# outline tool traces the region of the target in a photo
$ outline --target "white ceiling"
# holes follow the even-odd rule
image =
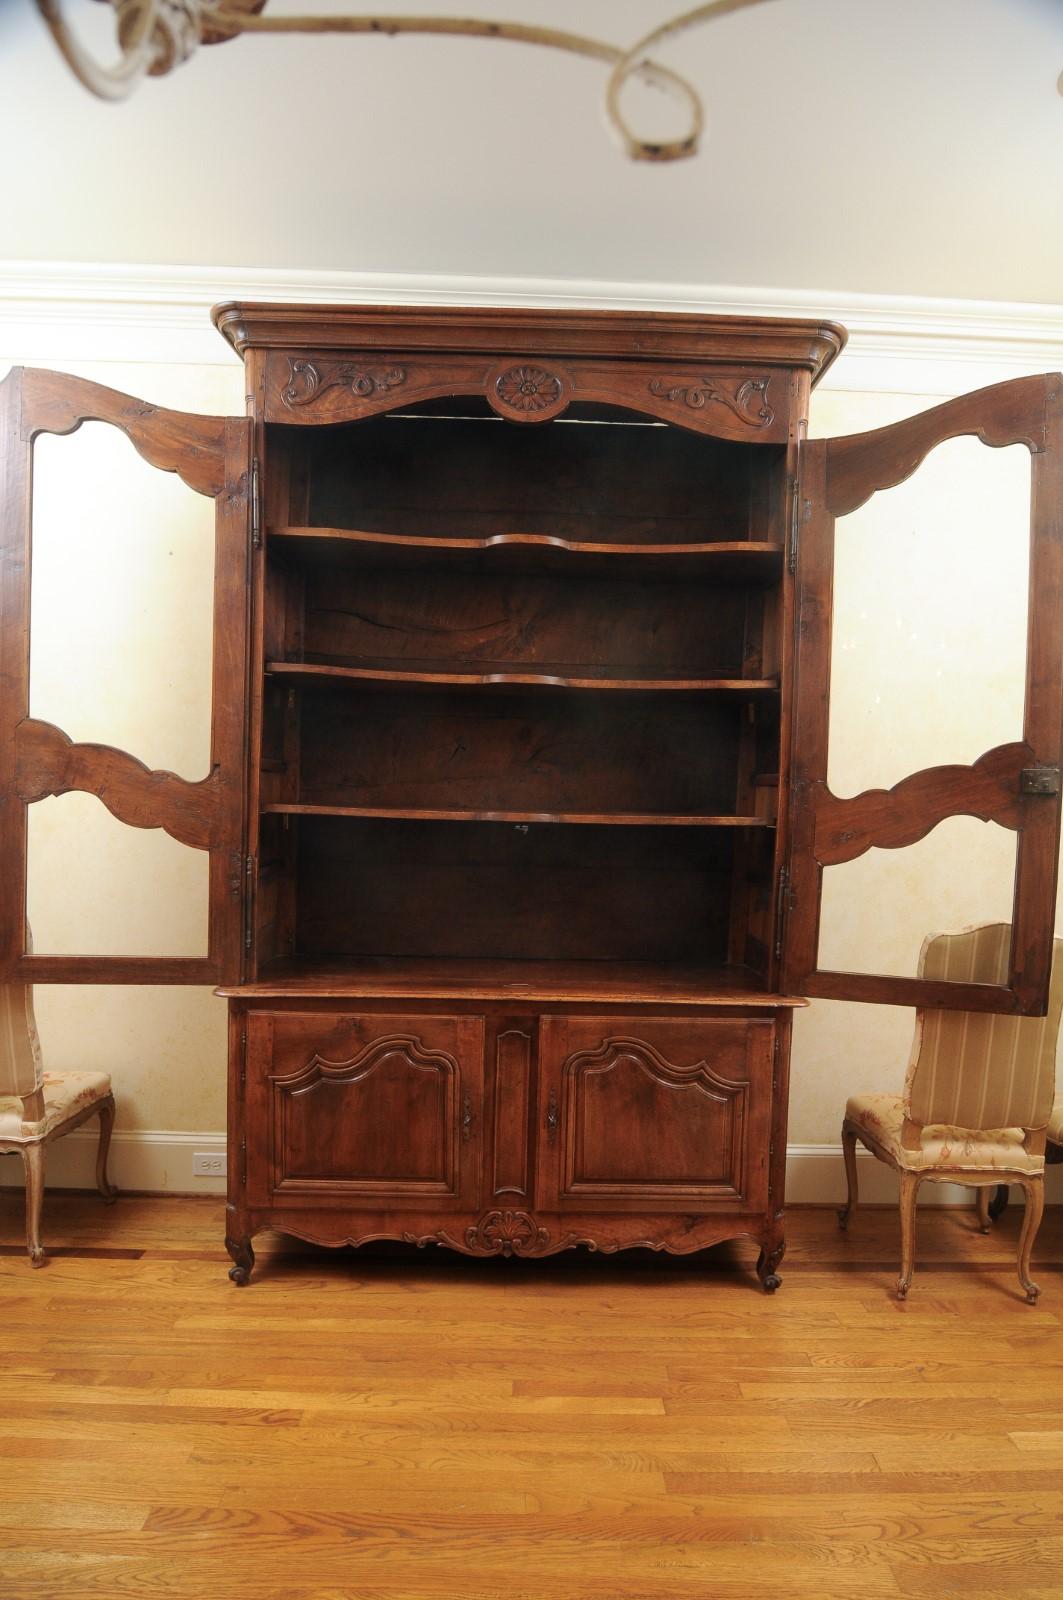
[[[605,70],[590,62],[510,44],[410,38],[247,38],[202,51],[167,78],[146,81],[124,105],[93,101],[61,62],[29,0],[0,0],[0,134],[6,154],[0,209],[0,258],[586,279],[760,286],[1063,303],[1063,103],[1055,84],[1063,65],[1063,0],[777,0],[691,33],[659,53],[698,85],[709,113],[701,156],[666,167],[630,163],[605,129],[600,107]],[[540,21],[627,43],[683,6],[680,0],[405,0],[384,10]],[[65,0],[68,14],[95,35],[108,16],[85,0]],[[322,12],[330,0],[268,0],[270,13]]]

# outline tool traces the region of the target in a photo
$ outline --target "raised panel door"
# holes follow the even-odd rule
[[[771,1019],[662,1019],[630,1017],[543,1018],[540,1037],[539,1204],[543,1209],[675,1211],[723,1206],[756,1209],[767,1204],[774,1027]]]
[[[475,1208],[479,1195],[482,1140],[483,1018],[474,1017],[254,1011],[249,1016],[247,1104],[248,1203],[364,1206],[369,1209],[424,1208],[446,1212]]]

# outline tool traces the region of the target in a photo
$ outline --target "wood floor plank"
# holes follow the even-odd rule
[[[1056,1600],[1063,1568],[1063,1273],[1063,1214],[1049,1211],[1039,1246],[1042,1301],[1027,1308],[1014,1285],[1015,1207],[987,1239],[966,1212],[921,1219],[920,1256],[909,1302],[895,1302],[897,1215],[868,1209],[845,1237],[828,1211],[794,1212],[782,1291],[770,1299],[757,1289],[748,1242],[726,1245],[705,1260],[561,1257],[545,1262],[481,1262],[440,1254],[325,1252],[264,1236],[253,1283],[239,1292],[227,1281],[218,1202],[133,1198],[106,1209],[91,1197],[48,1196],[46,1230],[61,1251],[37,1274],[20,1258],[21,1205],[0,1196],[0,1486],[0,1593],[20,1600],[346,1600],[746,1600],[760,1594],[807,1600],[893,1600],[933,1593],[973,1600]]]

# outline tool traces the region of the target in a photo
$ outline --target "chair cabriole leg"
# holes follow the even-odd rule
[[[976,1189],[976,1205],[978,1225],[982,1234],[988,1234],[991,1230],[990,1201],[990,1188],[983,1186]]]
[[[841,1137],[847,1184],[847,1200],[845,1206],[839,1209],[837,1214],[840,1228],[844,1231],[857,1208],[859,1199],[856,1154],[857,1134],[849,1121],[843,1123]]]
[[[45,1252],[40,1240],[40,1226],[44,1188],[44,1145],[38,1141],[22,1147],[22,1154],[25,1171],[26,1189],[26,1230],[27,1246],[31,1264],[35,1269],[45,1263]]]
[[[1032,1249],[1042,1218],[1044,1206],[1044,1177],[1036,1177],[1023,1182],[1025,1201],[1024,1217],[1018,1252],[1018,1276],[1029,1304],[1036,1303],[1041,1288],[1031,1280],[1029,1271]]]
[[[902,1300],[906,1298],[913,1278],[915,1233],[916,1201],[922,1174],[902,1171],[900,1180],[901,1264],[897,1287],[897,1297]]]
[[[112,1094],[100,1103],[99,1120],[99,1138],[96,1167],[96,1182],[98,1190],[105,1202],[109,1204],[115,1201],[118,1191],[109,1181],[107,1174],[107,1162],[115,1116],[115,1102]]]

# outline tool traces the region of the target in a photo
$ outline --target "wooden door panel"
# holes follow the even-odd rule
[[[472,1209],[478,1200],[482,1125],[484,1023],[481,1017],[273,1013],[255,1012],[250,1016],[248,1046],[248,1136],[257,1153],[249,1165],[253,1205],[272,1201],[351,1204],[360,1200],[377,1208],[426,1205],[445,1210]]]
[[[889,428],[802,445],[801,512],[797,527],[796,690],[793,724],[789,872],[780,896],[785,928],[782,988],[791,993],[898,1004],[1044,1015],[1047,1002],[1053,936],[1061,806],[1060,768],[1063,763],[1063,376],[1051,374],[994,386],[936,407]],[[907,775],[893,785],[841,798],[827,784],[836,520],[910,476],[938,444],[968,434],[991,446],[1023,445],[1031,452],[1032,482],[1024,722],[1020,738],[989,750],[969,765],[943,764]],[[855,860],[873,848],[898,851],[923,839],[943,820],[970,815],[1016,833],[1011,950],[1007,981],[1000,985],[937,981],[879,973],[825,970],[819,958],[823,869]]]
[[[216,983],[238,981],[241,972],[244,869],[244,766],[248,659],[251,425],[246,419],[189,415],[159,408],[85,380],[55,373],[15,368],[0,385],[0,801],[0,981]],[[104,744],[75,742],[50,722],[30,717],[30,592],[33,542],[33,450],[40,434],[70,434],[86,421],[103,422],[123,432],[150,466],[177,474],[193,490],[215,501],[214,640],[210,769],[198,782],[146,766],[134,755]],[[119,820],[140,828],[161,828],[180,843],[209,854],[209,918],[206,956],[193,958],[32,954],[26,919],[27,809],[38,800],[76,790],[96,796]]]
[[[766,1205],[774,1030],[771,1020],[674,1020],[630,1017],[616,1018],[543,1018],[540,1039],[540,1203],[543,1208],[679,1210],[723,1203],[751,1207]]]

